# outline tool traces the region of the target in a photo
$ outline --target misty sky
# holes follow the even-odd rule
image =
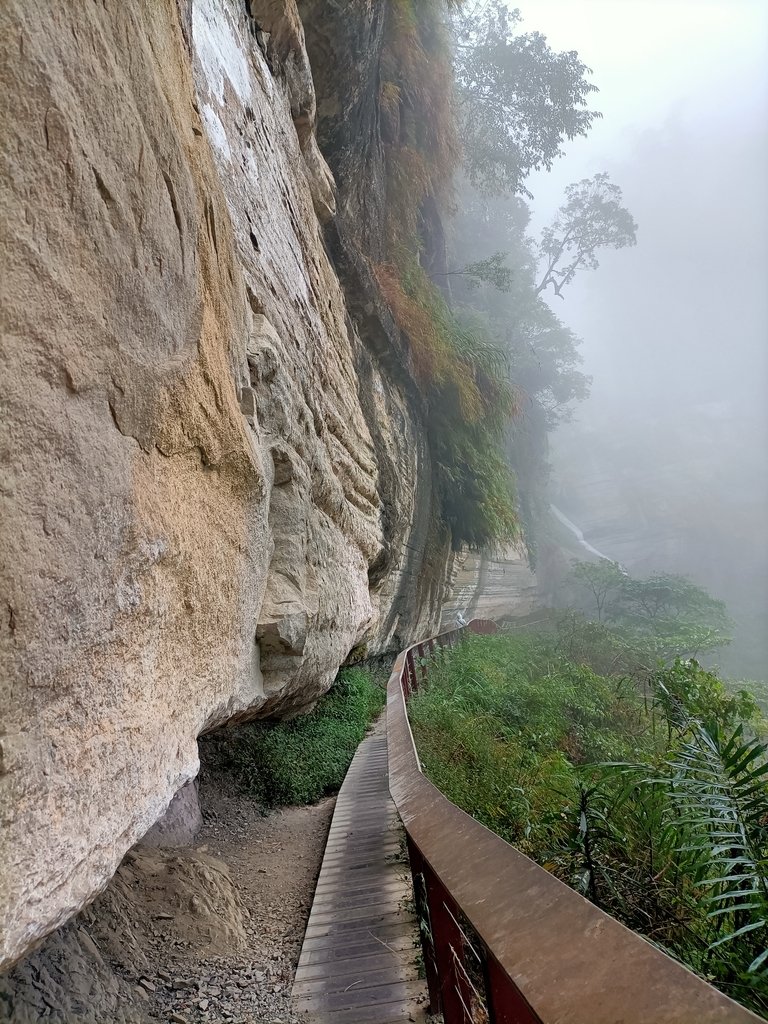
[[[600,501],[575,492],[584,479],[625,476],[642,496],[659,509],[669,500],[677,512],[668,518],[688,538],[677,545],[681,562],[652,568],[687,572],[730,603],[741,623],[735,647],[764,632],[768,611],[768,293],[768,0],[535,0],[520,2],[524,31],[541,30],[555,50],[576,49],[600,90],[590,104],[605,114],[585,139],[571,143],[551,172],[530,177],[534,229],[551,220],[567,184],[605,170],[619,186],[639,226],[637,247],[604,254],[599,270],[581,275],[567,290],[565,301],[549,298],[552,308],[583,340],[584,370],[593,377],[592,395],[553,440],[554,489],[567,511],[569,488],[577,510],[597,528]],[[768,640],[751,654],[750,671],[768,676]],[[652,551],[654,537],[650,532],[641,542]]]
[[[571,143],[550,174],[540,173],[530,179],[536,225],[550,219],[568,183],[605,169],[623,189],[626,202],[639,224],[639,247],[605,255],[600,270],[575,282],[564,302],[552,299],[553,309],[584,339],[585,368],[595,376],[593,404],[607,402],[629,373],[640,402],[665,403],[684,381],[708,400],[723,392],[724,378],[747,390],[751,412],[760,413],[764,442],[768,424],[759,396],[768,393],[768,88],[768,3],[758,0],[538,0],[523,8],[524,29],[544,31],[554,48],[578,50],[601,90],[592,103],[605,114],[585,139]]]

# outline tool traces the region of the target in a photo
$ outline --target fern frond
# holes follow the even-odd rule
[[[679,812],[679,824],[688,834],[677,850],[696,876],[705,894],[709,917],[718,933],[709,948],[744,939],[751,944],[757,939],[768,939],[768,852],[766,848],[766,824],[768,820],[768,747],[756,738],[745,740],[741,725],[726,739],[716,727],[706,727],[699,721],[689,721],[688,735],[675,758],[669,761],[672,799]],[[758,970],[768,959],[768,951],[761,951],[755,958],[751,949],[749,971]]]

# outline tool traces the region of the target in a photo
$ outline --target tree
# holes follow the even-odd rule
[[[656,573],[643,580],[627,579],[621,594],[621,615],[625,619],[651,627],[663,627],[669,623],[697,624],[716,631],[724,631],[732,625],[725,604],[712,596],[704,589],[685,577],[673,574]]]
[[[596,269],[598,265],[597,252],[604,248],[618,249],[636,244],[637,226],[628,210],[622,206],[622,194],[620,188],[610,182],[607,173],[599,173],[593,177],[568,186],[566,190],[566,200],[559,210],[552,225],[543,230],[538,253],[547,266],[536,289],[537,296],[551,285],[556,295],[562,298],[562,289],[571,282],[580,269]]]
[[[573,583],[588,595],[589,604],[594,603],[598,622],[610,623],[613,631],[627,641],[644,650],[647,657],[665,660],[675,657],[692,656],[729,644],[731,640],[725,633],[731,623],[725,605],[701,587],[684,577],[670,574],[654,574],[646,579],[634,579],[615,562],[603,560],[597,562],[575,562],[570,575]]]
[[[602,115],[587,108],[587,97],[598,88],[586,79],[592,71],[580,61],[576,51],[556,52],[549,47],[545,36],[538,32],[515,34],[521,18],[519,10],[509,10],[501,0],[480,0],[462,7],[455,17],[456,40],[454,45],[459,114],[459,132],[464,151],[465,166],[470,182],[487,193],[509,192],[531,196],[522,184],[532,169],[550,169],[556,157],[562,154],[562,141],[585,135],[594,120]]]
[[[596,562],[578,561],[574,563],[571,573],[572,580],[578,585],[586,590],[594,601],[597,614],[597,621],[602,621],[608,610],[608,606],[612,598],[620,593],[625,586],[627,575],[617,562],[602,559]]]
[[[487,284],[502,292],[509,292],[512,287],[513,272],[506,264],[509,254],[500,250],[489,256],[467,264],[461,269],[443,272],[433,272],[432,277],[463,277],[469,289],[477,289],[482,284]]]
[[[534,400],[545,411],[547,429],[567,417],[570,405],[586,396],[590,382],[580,369],[582,361],[578,351],[580,341],[557,317],[547,304],[535,295],[536,255],[534,243],[528,234],[529,212],[526,203],[518,197],[481,195],[465,182],[458,194],[457,213],[451,227],[451,251],[462,254],[463,273],[452,277],[453,300],[457,310],[508,354],[510,371],[524,415]],[[494,273],[497,268],[504,274],[509,267],[509,277],[503,280]],[[489,250],[496,250],[491,258],[486,256]]]
[[[568,417],[572,404],[586,395],[590,381],[581,371],[581,358],[578,352],[579,339],[561,323],[547,303],[535,295],[536,271],[536,252],[528,231],[530,215],[526,202],[518,196],[481,194],[465,180],[458,190],[455,215],[448,228],[449,250],[455,254],[455,264],[464,269],[509,269],[509,280],[501,281],[486,273],[470,278],[468,272],[452,276],[452,302],[457,316],[507,354],[518,410],[507,431],[507,458],[514,472],[523,536],[531,563],[535,562],[537,524],[547,520],[548,501],[545,491],[548,474],[548,431]]]

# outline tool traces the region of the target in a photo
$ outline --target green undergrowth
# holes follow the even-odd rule
[[[332,688],[309,713],[288,721],[254,722],[240,728],[218,755],[219,764],[233,773],[240,789],[252,796],[264,809],[313,803],[339,789],[357,747],[384,706],[386,693],[380,676],[365,668],[357,667],[342,670]]]
[[[578,788],[575,766],[596,760],[615,760],[653,750],[653,739],[644,720],[644,700],[631,683],[598,675],[587,666],[570,663],[553,652],[552,638],[532,634],[499,635],[470,639],[430,666],[429,684],[412,697],[408,710],[420,754],[429,776],[449,798],[508,841],[533,857],[547,846],[562,829],[564,807],[576,799]]]
[[[503,633],[490,637],[467,637],[457,648],[440,652],[430,664],[428,680],[409,702],[409,715],[424,770],[448,798],[604,910],[673,955],[734,998],[768,1017],[768,752],[758,700],[744,687],[730,689],[693,659],[677,658],[640,675],[626,659],[606,659],[603,642],[590,649],[591,624],[583,622],[577,644],[572,640],[577,621],[568,620],[566,635],[557,626],[544,633]],[[649,664],[648,651],[640,651],[638,664]],[[600,623],[600,640],[610,628]]]

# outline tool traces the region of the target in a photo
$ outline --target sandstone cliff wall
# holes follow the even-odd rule
[[[342,217],[336,222],[333,178],[315,142],[315,92],[294,0],[132,0],[61,4],[7,0],[0,10],[3,165],[2,382],[0,548],[2,570],[0,774],[0,969],[87,903],[113,874],[126,850],[144,835],[198,768],[196,736],[231,719],[283,713],[316,700],[352,648],[364,642],[375,650],[436,626],[445,576],[446,538],[438,527],[419,412],[390,321],[366,290],[365,261],[343,233],[367,193],[341,188]],[[369,24],[375,28],[375,6],[365,6]]]
[[[526,555],[513,545],[503,551],[491,552],[462,551],[454,554],[449,563],[446,584],[446,598],[442,607],[441,628],[448,629],[454,627],[458,614],[467,620],[474,618],[485,618],[497,620],[525,617],[541,608],[544,600],[536,574],[530,568]]]

